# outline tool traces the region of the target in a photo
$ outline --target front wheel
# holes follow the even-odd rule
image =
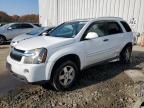
[[[67,61],[63,63],[54,71],[54,72],[52,80],[52,84],[55,89],[59,91],[67,90],[72,87],[73,84],[75,83],[78,71],[78,69],[75,63],[71,61]]]
[[[120,55],[120,62],[124,64],[129,64],[131,60],[132,50],[132,46],[129,46],[125,47],[122,51]]]

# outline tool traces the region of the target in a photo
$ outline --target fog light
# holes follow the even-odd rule
[[[24,69],[24,73],[29,73],[29,70],[28,69]]]

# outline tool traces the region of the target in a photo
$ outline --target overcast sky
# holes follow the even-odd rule
[[[9,14],[10,15],[16,15],[14,14],[19,15],[30,14],[35,13],[33,14],[38,14],[38,10],[39,12],[38,7],[38,0],[0,0],[0,11],[3,11]]]

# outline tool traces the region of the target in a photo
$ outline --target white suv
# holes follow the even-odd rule
[[[25,40],[24,40],[19,43],[13,48],[11,48],[10,54],[7,58],[7,66],[8,70],[19,78],[31,83],[45,81],[50,81],[50,82],[56,90],[66,90],[72,86],[75,83],[78,73],[82,70],[92,65],[103,62],[108,61],[119,58],[122,63],[128,63],[131,57],[133,41],[133,34],[128,24],[124,20],[120,18],[110,17],[101,17],[103,18],[91,19],[75,20],[63,23],[50,32],[48,36],[42,36]]]

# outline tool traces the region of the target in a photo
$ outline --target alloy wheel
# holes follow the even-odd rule
[[[75,69],[71,66],[65,66],[62,70],[59,75],[59,80],[60,84],[64,86],[69,86],[67,85],[71,84],[71,81],[72,83],[75,77]]]

